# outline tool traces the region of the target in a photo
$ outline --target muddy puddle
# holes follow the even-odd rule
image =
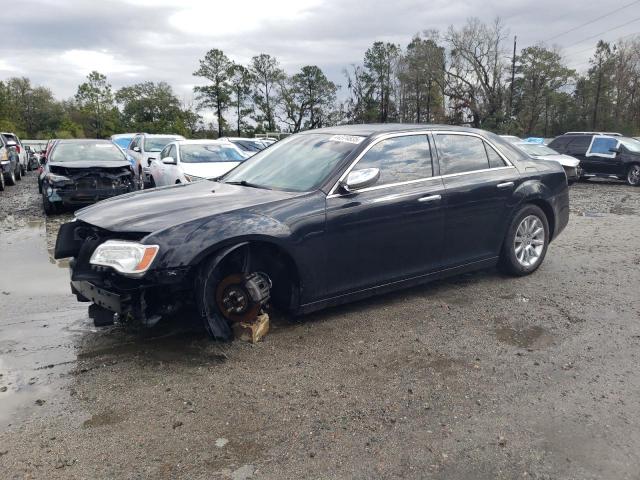
[[[66,264],[56,262],[49,251],[47,238],[57,232],[57,228],[49,235],[44,221],[30,221],[13,228],[0,230],[0,236],[3,247],[0,251],[0,404],[0,428],[18,423],[36,412],[44,403],[53,402],[61,394],[76,359],[76,339],[93,328],[86,315],[86,306],[77,303],[69,291],[69,276]]]
[[[495,332],[496,338],[501,342],[521,348],[536,349],[547,347],[553,343],[554,339],[552,335],[544,328],[539,326],[521,326],[505,326],[497,328]]]

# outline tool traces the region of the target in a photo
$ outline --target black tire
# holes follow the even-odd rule
[[[632,186],[640,186],[640,164],[633,164],[628,167],[626,178],[627,183]]]
[[[24,166],[21,166],[21,174],[22,176],[26,175],[27,171],[28,171],[28,168]]]
[[[500,270],[510,275],[517,276],[524,276],[532,273],[537,270],[544,260],[548,248],[550,231],[547,217],[541,208],[532,204],[526,204],[520,208],[514,216],[508,229],[504,241],[499,262]],[[534,236],[532,231],[518,237],[523,239],[519,244],[521,250],[517,253],[516,238],[519,228],[523,227],[523,222],[527,219],[537,233],[538,224],[528,219],[537,219],[543,231]],[[525,256],[521,259],[517,258],[520,253]],[[536,242],[544,241],[541,245]],[[532,255],[525,259],[529,255],[530,251]],[[527,231],[526,226],[523,231]]]
[[[38,179],[38,190],[39,194],[40,194],[44,193],[42,191],[42,185],[39,178]]]
[[[6,185],[12,186],[16,185],[16,177],[15,170],[13,170],[9,173],[11,174],[7,177],[5,177],[6,182]]]
[[[205,262],[200,269],[196,282],[196,298],[198,311],[207,332],[213,339],[224,341],[230,341],[233,336],[231,326],[229,322],[222,314],[217,306],[216,297],[216,288],[224,275],[215,257],[210,260]]]
[[[140,167],[138,174],[138,186],[139,190],[144,190],[145,188],[145,183],[143,170]]]
[[[154,179],[152,175],[150,175],[150,180],[149,185],[150,183],[150,188],[155,188],[156,186],[155,180]]]
[[[50,215],[55,214],[57,211],[57,206],[55,202],[50,201],[45,193],[42,194],[43,203],[43,207],[45,214]]]
[[[4,191],[5,187],[5,179],[4,174],[1,170],[0,173],[0,191]]]
[[[19,181],[22,179],[23,171],[23,169],[21,165],[18,165],[18,167],[16,171],[16,180]]]

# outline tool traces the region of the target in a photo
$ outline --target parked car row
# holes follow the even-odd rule
[[[579,180],[584,180],[597,177],[602,178],[609,178],[626,181],[629,185],[636,186],[640,185],[640,140],[614,132],[568,132],[553,139],[546,144],[543,138],[530,138],[522,140],[514,136],[504,135],[503,138],[535,159],[556,161],[564,167],[569,184]]]
[[[25,149],[20,140],[15,134],[8,132],[0,132],[0,191],[4,190],[6,186],[12,186],[16,184],[29,169],[29,158],[27,150]]]

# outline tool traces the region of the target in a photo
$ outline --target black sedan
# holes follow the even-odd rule
[[[314,130],[289,137],[249,159],[221,178],[162,188],[111,199],[77,212],[76,221],[62,225],[57,240],[55,258],[72,257],[71,289],[81,301],[93,301],[93,308],[118,313],[121,319],[136,319],[148,325],[183,305],[194,305],[212,337],[230,339],[230,323],[253,320],[266,302],[292,313],[303,313],[456,274],[498,265],[512,275],[529,275],[542,264],[549,244],[566,226],[569,215],[568,187],[564,171],[557,162],[535,161],[497,136],[484,131],[448,126],[402,125],[361,125]]]
[[[54,146],[47,159],[39,179],[39,186],[42,196],[44,209],[47,214],[55,212],[60,206],[83,206],[91,203],[135,190],[134,174],[129,162],[122,151],[110,141],[104,140],[60,140]]]

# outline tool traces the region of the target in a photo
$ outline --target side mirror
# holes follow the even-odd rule
[[[141,151],[140,147],[136,146],[131,149],[135,152],[140,153]]]
[[[175,165],[177,164],[176,160],[172,157],[166,157],[162,159],[162,163],[171,165]]]
[[[368,168],[364,169],[356,170],[350,172],[346,179],[341,183],[341,187],[344,192],[348,193],[374,185],[380,179],[380,170],[377,168]]]
[[[614,153],[620,153],[620,149],[618,148],[611,148],[610,147],[609,152]]]

